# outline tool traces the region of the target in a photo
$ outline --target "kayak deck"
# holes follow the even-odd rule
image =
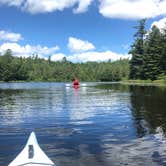
[[[39,145],[37,141],[36,136],[34,132],[33,131],[30,135],[28,140],[27,143],[22,151],[18,155],[8,166],[44,166],[42,165],[49,166],[55,166],[55,165],[47,156],[42,150]]]

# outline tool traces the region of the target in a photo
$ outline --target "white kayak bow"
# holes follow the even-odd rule
[[[8,166],[55,166],[55,165],[47,156],[42,150],[39,145],[37,141],[36,136],[34,132],[32,132],[29,137],[27,143],[24,148],[18,155]]]

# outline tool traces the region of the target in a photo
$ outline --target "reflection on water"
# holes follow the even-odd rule
[[[158,88],[151,86],[153,87],[138,87],[132,86],[130,87],[131,91],[131,95],[132,111],[133,115],[135,118],[136,126],[138,131],[138,135],[144,135],[149,133],[154,133],[157,127],[162,127],[163,131],[166,132],[166,89]]]
[[[69,86],[63,83],[0,83],[0,165],[6,165],[20,152],[27,140],[29,133],[33,130],[36,132],[39,142],[42,148],[53,161],[59,166],[93,166],[116,166],[127,165],[131,166],[146,165],[158,166],[159,165],[166,165],[166,106],[166,89],[154,87],[136,86],[131,86],[116,84],[110,84],[88,83],[76,90]]]

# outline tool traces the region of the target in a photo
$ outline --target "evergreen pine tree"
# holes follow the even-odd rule
[[[144,57],[143,59],[144,49],[144,40],[146,32],[145,27],[146,19],[143,19],[139,21],[139,25],[135,27],[137,30],[137,31],[134,36],[135,40],[132,46],[130,51],[129,52],[132,56],[132,58],[130,62],[130,79],[142,79],[144,78],[143,69]]]
[[[157,79],[157,78],[161,73],[160,62],[162,50],[161,39],[161,34],[159,29],[155,26],[153,26],[151,31],[148,36],[146,40],[144,56],[144,64],[143,68],[145,79],[149,79],[153,80]]]
[[[166,28],[164,29],[163,30],[161,41],[162,52],[161,53],[161,58],[159,64],[161,70],[160,74],[161,72],[161,76],[162,76],[166,75]]]

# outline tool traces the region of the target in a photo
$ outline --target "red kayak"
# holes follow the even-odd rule
[[[73,82],[73,88],[78,89],[80,86],[80,84],[78,80],[76,78]]]

